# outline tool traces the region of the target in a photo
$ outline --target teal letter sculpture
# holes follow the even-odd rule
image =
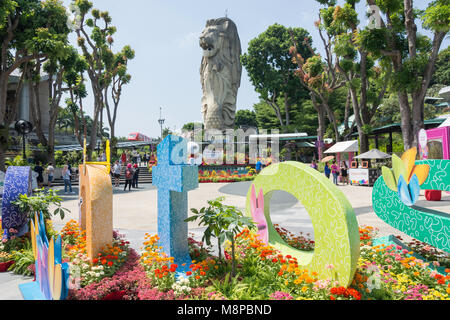
[[[154,167],[152,172],[153,178],[153,184],[158,187],[158,234],[160,243],[165,253],[170,257],[174,257],[174,263],[178,265],[178,273],[184,273],[188,271],[192,261],[189,254],[188,241],[188,224],[184,221],[188,216],[188,199],[187,192],[198,188],[198,167],[187,165],[187,140],[177,136],[168,135],[157,147],[157,153],[158,165]]]
[[[353,209],[343,193],[319,172],[301,163],[295,162],[285,162],[267,167],[258,175],[249,191],[247,198],[247,216],[253,216],[260,227],[258,231],[266,233],[266,225],[268,232],[268,243],[285,255],[290,255],[297,258],[298,263],[310,271],[318,273],[320,279],[332,278],[336,280],[343,286],[349,286],[353,280],[360,252],[359,228]],[[311,219],[314,230],[316,246],[314,252],[307,252],[298,250],[291,247],[278,234],[271,221],[270,214],[270,200],[273,194],[277,190],[288,192],[297,198],[305,207]],[[264,206],[264,218],[256,212],[260,207]],[[256,191],[261,193],[256,201]]]
[[[433,160],[415,161],[415,153],[413,149],[408,151],[402,158],[403,165],[396,159],[392,161],[397,163],[391,173],[388,168],[383,168],[383,176],[379,178],[375,184],[373,191],[373,207],[376,214],[385,222],[393,227],[410,236],[446,252],[450,252],[450,216],[446,213],[419,207],[414,205],[417,194],[414,196],[414,189],[407,185],[409,175],[412,184],[420,185],[420,189],[425,190],[433,190],[450,191],[450,160]],[[406,195],[406,189],[410,191],[412,202]],[[417,179],[420,183],[413,182]],[[429,166],[429,172],[425,169]],[[393,191],[398,187],[398,191]],[[407,176],[406,180],[403,175]],[[405,191],[402,192],[402,187]]]
[[[44,219],[41,211],[39,219],[36,213],[34,221],[31,221],[31,231],[32,245],[35,262],[35,267],[36,281],[19,285],[19,288],[25,300],[66,300],[68,293],[69,269],[68,263],[62,263],[62,245],[61,236],[54,238],[52,237],[49,242],[46,235]]]

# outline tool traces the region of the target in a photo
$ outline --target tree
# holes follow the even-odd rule
[[[258,128],[257,117],[256,119],[256,114],[254,111],[248,110],[238,110],[236,114],[235,125],[235,129],[238,129],[242,127],[247,128],[249,127]]]
[[[128,61],[135,58],[135,53],[130,46],[125,46],[120,52],[114,55],[114,58],[111,64],[106,65],[106,75],[110,84],[104,88],[104,99],[108,120],[110,127],[111,140],[116,142],[115,131],[115,126],[117,117],[117,113],[122,93],[123,86],[130,83],[131,79],[131,75],[127,71]],[[113,42],[113,38],[109,36],[108,41],[110,49]],[[113,104],[111,107],[109,103],[109,97],[111,97]],[[116,148],[113,146],[113,154],[116,155]]]
[[[242,64],[246,69],[249,75],[250,79],[256,90],[260,95],[260,99],[272,107],[283,131],[291,124],[290,111],[293,105],[303,99],[308,99],[308,92],[301,85],[298,81],[294,73],[296,66],[292,61],[290,55],[289,50],[291,46],[291,41],[289,30],[285,27],[278,24],[274,24],[256,38],[250,41],[249,45],[248,52],[241,57]],[[295,39],[301,44],[306,37],[310,43],[309,32],[301,28],[293,28],[292,31]],[[299,50],[304,57],[309,58],[311,54],[307,47],[303,46]],[[279,104],[282,100],[283,104]]]
[[[162,140],[164,140],[168,135],[172,135],[173,133],[170,129],[166,127],[166,128],[163,129],[162,136],[163,134]]]
[[[361,153],[369,150],[368,134],[371,130],[371,121],[387,90],[387,85],[392,73],[390,68],[384,68],[375,65],[379,57],[370,54],[358,45],[358,36],[361,31],[358,27],[359,23],[355,6],[355,1],[347,1],[343,7],[335,5],[335,1],[318,1],[328,6],[320,10],[320,19],[316,24],[319,29],[319,34],[326,52],[325,63],[317,58],[315,62],[311,57],[302,65],[303,60],[299,59],[300,74],[309,85],[310,90],[313,89],[312,94],[319,97],[319,101],[323,104],[329,117],[327,94],[341,88],[345,85],[348,91],[344,121],[346,132],[351,134],[352,130],[348,127],[349,111],[350,103],[353,107],[353,113],[355,117],[355,124],[358,130]],[[335,124],[334,128],[336,137],[339,135],[337,122],[330,118]],[[325,67],[322,71],[320,67],[321,62]]]
[[[87,73],[91,82],[94,103],[93,124],[92,132],[87,150],[89,160],[97,144],[97,138],[102,135],[98,133],[99,129],[99,122],[104,106],[104,91],[108,84],[108,71],[105,67],[112,65],[114,60],[114,55],[110,48],[111,40],[116,31],[115,27],[110,25],[112,20],[107,11],[101,11],[97,9],[93,9],[93,3],[87,0],[75,0],[74,5],[80,10],[80,25],[76,30],[78,46],[81,48],[84,58],[87,64]],[[89,12],[93,17],[88,18]]]
[[[417,145],[418,133],[424,126],[424,102],[427,91],[430,85],[441,45],[450,28],[450,4],[448,0],[437,0],[430,2],[425,10],[418,10],[413,8],[413,0],[378,0],[367,0],[367,4],[378,6],[384,16],[381,20],[381,28],[364,31],[360,36],[360,42],[363,50],[388,57],[394,72],[391,84],[391,90],[397,93],[400,107],[403,142],[405,150]],[[423,28],[429,30],[434,34],[432,39],[419,33],[417,24],[420,18]]]
[[[9,132],[8,128],[15,118],[18,106],[19,96],[31,61],[44,58],[49,54],[58,55],[64,43],[64,34],[67,30],[61,31],[62,7],[60,2],[56,0],[41,1],[37,0],[2,0],[0,4],[0,40],[1,44],[0,59],[0,125],[1,129],[0,146],[0,170],[4,170],[4,163],[7,144],[9,137]],[[21,74],[17,87],[8,99],[8,86],[10,74],[19,69]]]
[[[87,118],[92,121],[93,120],[85,115],[83,108],[83,99],[87,97],[87,93],[84,74],[88,67],[86,60],[76,52],[72,67],[65,75],[65,82],[67,83],[69,94],[69,98],[66,99],[66,109],[70,111],[72,116],[74,128],[74,134],[79,142],[80,146],[84,146],[84,141],[88,136],[93,134],[87,130],[92,127],[87,125]]]
[[[434,75],[430,84],[430,86],[432,86],[436,84],[441,84],[445,86],[450,86],[450,46],[440,52],[435,66],[435,71]]]

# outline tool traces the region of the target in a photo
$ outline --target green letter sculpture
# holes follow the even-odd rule
[[[353,280],[356,269],[360,251],[359,228],[353,209],[343,193],[337,188],[324,176],[317,171],[303,164],[296,162],[285,162],[272,165],[263,170],[254,181],[254,185],[258,193],[262,188],[264,196],[264,215],[267,222],[269,238],[269,243],[285,255],[290,255],[297,258],[298,263],[306,268],[311,272],[316,271],[321,279],[333,278],[343,286],[349,286]],[[306,252],[295,249],[286,244],[274,228],[270,218],[270,200],[273,192],[278,190],[288,192],[297,198],[304,206],[310,215],[314,230],[316,246],[314,252]],[[250,188],[247,198],[246,214],[251,217],[251,206],[252,188]],[[334,268],[326,268],[332,264]]]

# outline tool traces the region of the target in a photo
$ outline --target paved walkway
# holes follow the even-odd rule
[[[123,192],[123,189],[114,189],[114,228],[127,237],[133,247],[139,252],[146,233],[157,233],[157,189],[150,185],[142,185],[141,189]],[[309,216],[303,206],[291,195],[284,192],[276,192],[272,198],[271,205],[271,218],[273,223],[281,226],[295,233],[303,232],[314,237],[314,233]],[[200,184],[198,189],[189,192],[189,208],[195,208],[199,209],[207,205],[207,201],[221,196],[225,197],[225,204],[236,206],[241,210],[245,210],[246,196],[250,186],[250,182],[229,184]],[[372,187],[340,186],[340,188],[347,197],[353,207],[360,225],[369,225],[380,229],[380,237],[392,234],[401,236],[408,239],[406,235],[391,227],[378,218],[373,212],[372,205]],[[21,299],[20,293],[17,287],[19,283],[30,281],[29,279],[8,274],[0,274],[0,300]],[[71,219],[78,220],[79,211],[78,206],[78,195],[62,195],[64,201],[63,206],[71,211],[62,222],[57,216],[53,219],[55,228],[59,230]],[[417,205],[450,213],[450,195],[444,194],[442,202],[425,202],[423,195]],[[193,234],[196,239],[201,239],[203,229],[192,222],[189,226],[189,232]],[[74,188],[74,192],[78,193],[78,189]]]

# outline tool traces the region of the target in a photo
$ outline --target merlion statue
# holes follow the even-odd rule
[[[217,129],[217,130],[234,129],[237,97],[238,90],[241,82],[242,66],[240,60],[241,52],[241,45],[240,40],[235,23],[228,18],[220,18],[207,21],[206,27],[200,38],[200,45],[203,50],[203,55],[200,73],[203,92],[202,105],[202,111],[206,130]]]

